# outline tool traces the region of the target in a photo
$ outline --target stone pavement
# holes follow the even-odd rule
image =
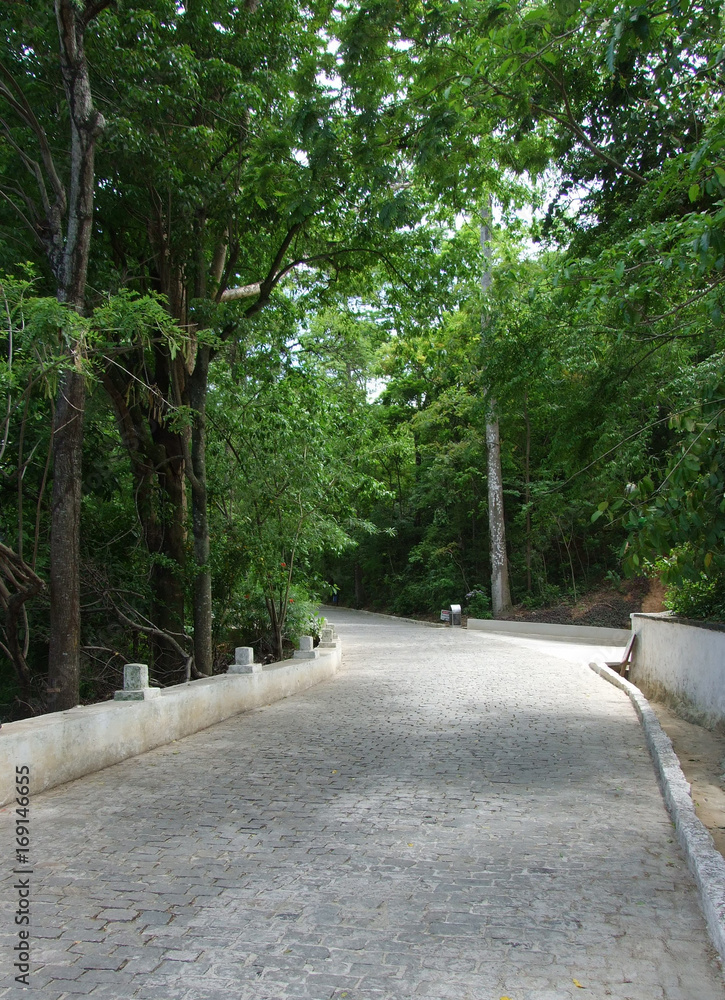
[[[332,615],[344,642],[344,663],[337,678],[300,694],[32,799],[32,990],[13,986],[10,949],[14,941],[11,813],[0,811],[0,901],[0,996],[14,999],[37,992],[49,1000],[82,996],[155,1000],[411,1000],[422,996],[439,1000],[558,1000],[612,997],[623,1000],[725,1000],[722,975],[709,946],[694,887],[673,836],[638,722],[627,697],[582,665],[463,630],[437,630],[339,610]]]

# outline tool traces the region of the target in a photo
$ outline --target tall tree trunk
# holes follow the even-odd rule
[[[511,607],[507,553],[506,549],[502,477],[500,455],[500,441],[498,420],[489,417],[486,426],[489,526],[491,565],[492,609],[495,616],[505,614]]]
[[[80,371],[68,370],[60,379],[53,436],[53,482],[51,512],[50,564],[50,638],[47,695],[48,711],[62,711],[78,705],[80,676],[80,531],[83,418],[85,395],[85,377]]]
[[[507,613],[511,606],[508,563],[506,545],[503,488],[500,454],[500,442],[499,423],[495,414],[496,402],[489,394],[487,400],[486,431],[489,529],[491,568],[492,608],[494,616],[500,617]],[[490,265],[490,231],[488,223],[491,216],[491,202],[490,197],[480,232],[480,238],[486,261],[481,280],[481,286],[484,293],[489,290],[492,280]],[[485,325],[481,333],[485,344]]]
[[[365,596],[362,569],[362,567],[358,561],[355,561],[354,566],[354,589],[355,603],[357,607],[361,607],[365,602]]]
[[[85,380],[81,367],[84,345],[77,341],[72,347],[70,364],[60,377],[53,435],[53,478],[50,561],[50,586],[51,604],[48,682],[48,708],[52,711],[65,710],[77,704],[79,699],[80,654],[80,533],[83,420],[85,401]],[[93,105],[88,69],[84,48],[84,35],[87,22],[101,7],[94,8],[68,0],[54,0],[59,34],[61,72],[69,112],[71,133],[67,228],[61,251],[57,240],[50,256],[57,277],[58,298],[80,313],[84,310],[86,281],[93,217],[95,143],[105,123]]]
[[[191,470],[187,470],[192,492],[192,521],[194,541],[195,572],[194,589],[194,644],[196,669],[200,674],[211,675],[213,668],[212,641],[212,585],[210,563],[210,542],[207,503],[207,488],[205,450],[206,440],[206,408],[210,351],[208,346],[202,345],[197,352],[196,363],[188,382],[189,401],[193,411],[193,419],[191,437]]]
[[[157,487],[143,523],[145,540],[149,553],[161,557],[153,561],[151,580],[153,597],[152,618],[157,629],[174,634],[177,639],[185,632],[186,515],[187,507],[182,435],[162,424],[155,427],[152,433],[154,445],[152,455]],[[151,643],[155,677],[165,682],[179,681],[179,672],[185,668],[175,647],[156,636]]]

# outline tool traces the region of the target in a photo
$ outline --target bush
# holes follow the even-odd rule
[[[686,579],[678,586],[669,587],[664,604],[667,608],[677,614],[687,618],[725,623],[725,578],[706,579],[703,575],[700,579],[692,581]]]
[[[529,610],[533,610],[538,608],[551,606],[559,603],[564,599],[564,595],[560,587],[550,583],[539,582],[539,593],[531,593],[524,596],[521,601],[522,605]]]
[[[255,650],[255,658],[264,663],[272,662],[274,658],[274,636],[263,593],[250,587],[233,595],[229,603],[227,619],[230,623],[226,638],[230,650],[237,646],[252,646]],[[292,587],[283,632],[284,646],[290,651],[297,647],[299,635],[310,635],[319,640],[324,619],[317,615],[318,602],[301,587]]]
[[[492,619],[491,599],[488,592],[480,588],[475,588],[465,596],[465,612],[468,617],[480,619]]]
[[[423,580],[411,580],[402,584],[392,603],[392,610],[394,614],[406,616],[412,614],[430,614],[437,615],[440,610],[460,601],[461,587],[460,583],[450,576],[431,571]]]

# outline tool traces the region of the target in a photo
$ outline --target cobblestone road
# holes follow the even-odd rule
[[[695,892],[666,815],[640,728],[627,697],[586,668],[479,634],[429,628],[339,611],[334,616],[346,650],[342,672],[331,682],[33,799],[32,984],[48,1000],[80,995],[147,1000],[327,1000],[410,1000],[417,997],[483,1000],[557,1000],[613,997],[619,1000],[725,1000],[723,981],[707,939]],[[12,876],[2,884],[2,997],[30,996],[12,983]],[[0,814],[0,849],[10,865],[12,843],[8,809]]]

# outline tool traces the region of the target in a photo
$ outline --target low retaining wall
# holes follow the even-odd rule
[[[627,629],[619,629],[591,626],[584,626],[501,620],[482,620],[468,617],[467,629],[494,633],[571,641],[609,646],[626,646],[631,636],[631,631]]]
[[[668,702],[687,711],[693,719],[712,727],[725,728],[725,626],[699,623],[666,614],[637,614],[632,615],[632,628],[637,637],[629,677],[647,696]]]
[[[321,650],[318,659],[293,659],[270,665],[255,673],[218,675],[163,689],[158,697],[143,701],[110,701],[3,725],[0,731],[0,746],[6,765],[0,773],[0,806],[15,798],[15,766],[29,765],[31,794],[59,785],[206,728],[230,717],[293,695],[333,676],[341,663],[341,647],[338,641],[336,648]]]

